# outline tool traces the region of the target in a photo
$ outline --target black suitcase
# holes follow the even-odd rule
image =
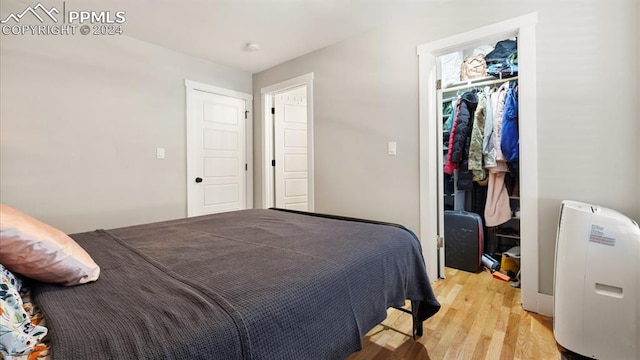
[[[481,270],[482,264],[481,262],[483,249],[483,225],[481,217],[477,214],[464,211],[450,211],[444,211],[445,266],[475,273]]]

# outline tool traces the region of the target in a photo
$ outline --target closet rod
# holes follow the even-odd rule
[[[442,90],[443,94],[455,91],[472,88],[482,86],[494,84],[499,83],[503,83],[509,81],[517,80],[519,78],[516,76],[513,77],[483,81],[482,81],[475,83],[473,83],[469,82],[464,85],[461,85],[448,88],[445,88]]]

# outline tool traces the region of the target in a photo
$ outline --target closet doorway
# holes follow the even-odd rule
[[[423,250],[429,274],[434,279],[444,277],[445,252],[446,240],[444,236],[444,193],[442,123],[442,95],[437,89],[437,80],[441,78],[438,65],[438,57],[455,52],[474,48],[486,44],[494,44],[502,39],[518,38],[519,82],[520,190],[520,218],[521,256],[522,303],[524,309],[551,316],[553,306],[552,297],[538,292],[538,209],[537,154],[535,28],[537,21],[537,14],[533,13],[419,46],[420,122],[420,234],[423,244]]]

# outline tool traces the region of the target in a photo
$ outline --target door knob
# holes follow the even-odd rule
[[[200,183],[204,180],[202,178],[198,177],[196,177],[195,181],[196,183]]]

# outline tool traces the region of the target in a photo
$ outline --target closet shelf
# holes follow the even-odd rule
[[[484,78],[471,80],[464,82],[460,85],[456,85],[449,87],[442,89],[443,94],[453,92],[453,91],[464,90],[475,87],[488,85],[502,83],[509,81],[517,80],[519,76],[512,76],[514,77],[504,78],[500,79],[493,77]]]

